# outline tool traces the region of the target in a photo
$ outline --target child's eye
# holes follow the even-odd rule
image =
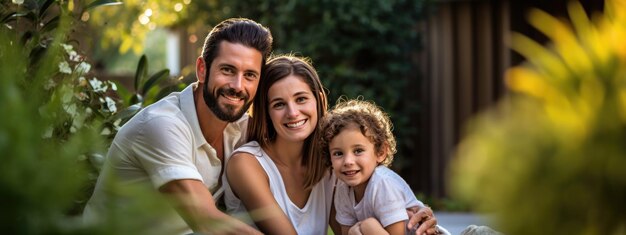
[[[333,157],[340,157],[344,154],[343,153],[339,151],[334,151],[336,152],[332,152],[331,155]]]
[[[362,149],[358,148],[359,149],[355,149],[354,152],[356,155],[359,155],[365,151],[366,150]]]

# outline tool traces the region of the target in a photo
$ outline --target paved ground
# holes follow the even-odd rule
[[[473,224],[478,225],[488,225],[486,217],[471,213],[447,212],[437,212],[436,210],[435,215],[438,221],[438,224],[442,226],[448,230],[452,235],[459,235],[462,230],[468,226]]]

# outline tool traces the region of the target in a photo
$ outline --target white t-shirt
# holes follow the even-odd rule
[[[377,166],[372,175],[365,190],[364,196],[358,204],[356,203],[353,188],[349,186],[340,180],[337,184],[335,196],[336,220],[342,225],[351,226],[358,222],[366,219],[370,217],[374,217],[385,227],[394,223],[408,220],[406,209],[411,207],[420,206],[424,206],[423,202],[418,201],[407,183],[397,174],[385,166]]]
[[[222,164],[218,157],[215,149],[207,143],[201,132],[194,103],[193,91],[198,83],[194,83],[185,88],[182,92],[176,92],[143,109],[124,125],[116,135],[110,147],[104,167],[98,179],[95,190],[84,211],[84,218],[89,219],[106,210],[110,195],[106,193],[111,175],[123,184],[151,184],[155,190],[172,180],[193,179],[201,181],[209,190],[216,200],[223,194],[223,190],[220,186],[219,181]],[[229,157],[234,149],[244,143],[247,128],[248,116],[244,115],[240,120],[228,124],[224,131],[224,156]],[[168,227],[173,227],[173,233],[191,233],[190,229],[180,216],[167,216]]]
[[[279,206],[287,216],[299,235],[318,235],[327,233],[329,217],[332,199],[333,187],[336,180],[335,175],[328,174],[319,182],[314,186],[304,207],[300,208],[293,203],[288,196],[284,184],[283,179],[274,163],[271,159],[262,149],[256,141],[251,141],[233,152],[242,152],[249,153],[255,156],[268,176],[269,180],[270,189]],[[225,203],[230,214],[245,215],[247,210],[241,201],[235,196],[230,187],[226,187],[225,198]],[[250,222],[251,220],[248,216],[246,221]],[[255,226],[253,222],[248,224]]]

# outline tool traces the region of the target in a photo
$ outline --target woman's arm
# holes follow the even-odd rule
[[[236,153],[230,159],[226,167],[226,175],[230,186],[235,195],[239,198],[247,209],[250,216],[261,231],[267,234],[278,234],[295,235],[296,231],[291,223],[276,201],[270,190],[269,179],[266,173],[260,164],[253,155],[246,153]]]
[[[195,180],[176,180],[170,182],[159,188],[160,191],[170,196],[173,200],[175,208],[193,230],[193,232],[219,234],[259,234],[261,233],[246,224],[231,217],[217,209],[213,197],[202,182]],[[228,225],[218,227],[214,224]]]

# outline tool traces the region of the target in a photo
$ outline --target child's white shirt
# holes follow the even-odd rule
[[[340,180],[337,185],[335,195],[336,220],[342,225],[351,226],[358,222],[373,216],[385,227],[394,223],[408,220],[406,208],[418,206],[424,207],[424,204],[417,199],[407,183],[396,173],[384,166],[378,166],[375,169],[368,183],[363,197],[359,203],[355,203],[354,189]]]

